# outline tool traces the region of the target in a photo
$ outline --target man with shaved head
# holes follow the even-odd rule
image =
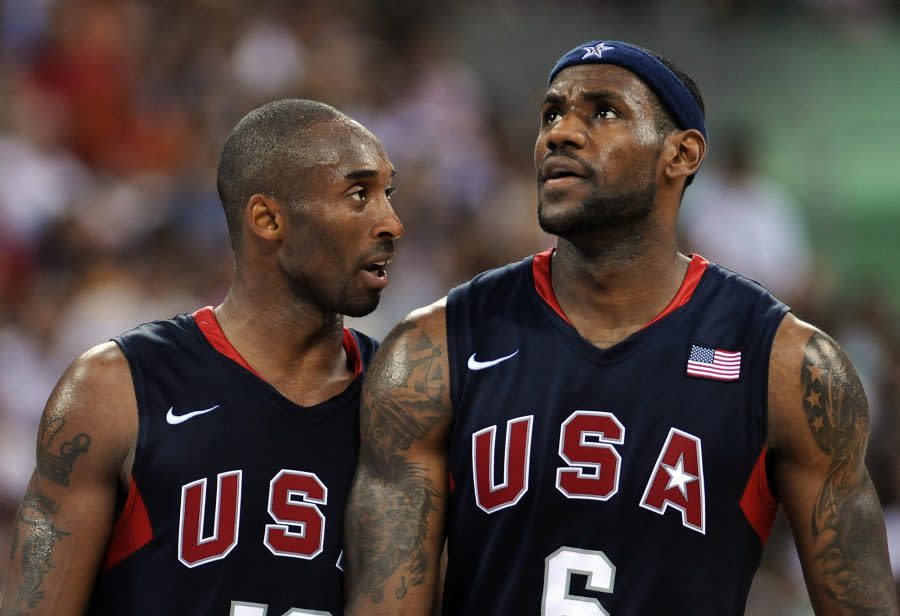
[[[357,458],[360,382],[377,344],[365,335],[343,327],[343,315],[360,316],[373,312],[388,281],[387,268],[403,228],[390,203],[394,170],[379,141],[364,127],[331,106],[309,100],[280,100],[265,105],[244,116],[223,145],[217,181],[234,251],[235,270],[231,287],[222,304],[144,325],[89,350],[68,367],[46,405],[39,429],[36,468],[15,520],[11,568],[1,614],[216,615],[343,614],[342,533],[344,503]]]

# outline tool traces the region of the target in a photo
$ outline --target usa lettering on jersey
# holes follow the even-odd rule
[[[267,505],[268,512],[274,523],[266,525],[263,536],[263,543],[274,555],[311,560],[323,552],[326,519],[320,508],[328,503],[328,489],[316,474],[283,468],[271,479]],[[235,470],[218,474],[212,532],[208,537],[203,535],[204,524],[208,517],[205,505],[207,498],[207,478],[202,478],[184,485],[182,490],[179,525],[178,560],[189,569],[225,558],[238,545],[239,535],[243,471]]]
[[[622,459],[616,446],[626,446],[624,426],[613,413],[577,409],[560,425],[559,456],[566,465],[556,468],[556,489],[567,498],[605,501],[613,498],[618,491]],[[705,535],[705,490],[701,439],[673,426],[662,446],[638,506],[664,516],[670,508],[680,513],[682,525]],[[497,425],[491,425],[472,434],[472,464],[476,503],[479,508],[490,514],[516,505],[528,491],[533,415],[510,419],[506,426],[506,443],[503,462],[504,476],[501,483],[494,476]]]

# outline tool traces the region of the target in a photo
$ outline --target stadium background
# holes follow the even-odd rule
[[[775,288],[800,316],[833,333],[861,371],[872,409],[871,471],[886,509],[895,575],[900,578],[900,344],[896,320],[900,298],[900,158],[896,116],[900,106],[900,3],[889,0],[724,0],[551,2],[477,1],[449,3],[345,0],[297,2],[286,0],[0,0],[0,554],[3,579],[11,519],[33,464],[35,428],[44,402],[58,376],[79,352],[141,322],[219,302],[229,281],[231,262],[224,221],[215,192],[215,167],[221,143],[236,120],[253,107],[272,98],[302,96],[330,102],[365,123],[382,139],[397,169],[395,206],[407,227],[381,307],[375,315],[351,324],[379,337],[408,310],[442,296],[448,288],[483,270],[543,249],[552,241],[538,229],[531,153],[547,69],[560,54],[582,40],[606,36],[643,44],[673,58],[697,79],[706,100],[711,143],[707,164],[685,198],[684,245]],[[811,614],[789,536],[782,519],[765,554],[747,613],[758,616]],[[754,164],[741,182],[729,182],[728,154],[737,143]]]

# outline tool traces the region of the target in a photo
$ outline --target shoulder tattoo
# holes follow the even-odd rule
[[[389,456],[398,449],[407,451],[412,443],[427,436],[445,416],[444,399],[448,393],[440,358],[444,355],[441,348],[433,343],[428,335],[413,323],[406,323],[397,327],[383,344],[392,351],[389,356],[379,358],[372,380],[363,390],[363,405],[367,412],[366,417],[365,444],[377,449],[381,457]]]
[[[392,352],[380,357],[372,373],[373,378],[364,388],[361,424],[361,466],[355,487],[357,492],[350,505],[350,515],[356,519],[358,531],[353,538],[365,563],[363,579],[355,592],[368,595],[377,604],[384,599],[386,581],[397,571],[403,571],[396,588],[390,589],[397,601],[405,598],[409,588],[425,583],[429,563],[424,542],[429,530],[428,519],[430,513],[437,510],[438,489],[421,465],[409,460],[407,452],[414,443],[427,437],[447,416],[448,395],[443,366],[444,352],[415,323],[405,323],[396,328],[383,345]],[[368,473],[387,484],[388,488],[378,488],[379,482],[364,480]]]
[[[79,433],[70,440],[59,443],[54,447],[55,438],[65,425],[65,419],[58,417],[42,422],[38,439],[38,469],[41,476],[63,486],[69,486],[69,478],[75,461],[78,457],[87,452],[91,443],[91,437],[85,433]]]
[[[826,477],[820,489],[812,512],[811,529],[817,552],[815,557],[825,573],[824,580],[830,595],[843,606],[873,614],[889,613],[893,588],[886,587],[882,580],[890,579],[890,571],[885,572],[879,554],[879,538],[872,530],[875,524],[881,524],[881,511],[874,490],[864,468],[865,445],[868,432],[868,407],[862,384],[846,356],[829,337],[816,331],[809,339],[805,348],[800,377],[804,411],[809,429],[819,449],[830,459]]]

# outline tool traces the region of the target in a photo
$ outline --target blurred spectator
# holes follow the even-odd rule
[[[714,142],[709,159],[692,186],[687,189],[682,207],[681,224],[687,247],[724,266],[757,281],[790,305],[804,297],[809,284],[813,256],[806,223],[797,207],[783,190],[757,169],[757,154],[750,129],[733,129]]]
[[[90,185],[90,175],[82,164],[64,144],[64,125],[62,103],[57,97],[27,82],[13,83],[8,113],[10,131],[0,135],[0,219],[7,234],[27,243],[33,242],[39,237],[47,223],[60,216],[71,201],[80,198]]]

